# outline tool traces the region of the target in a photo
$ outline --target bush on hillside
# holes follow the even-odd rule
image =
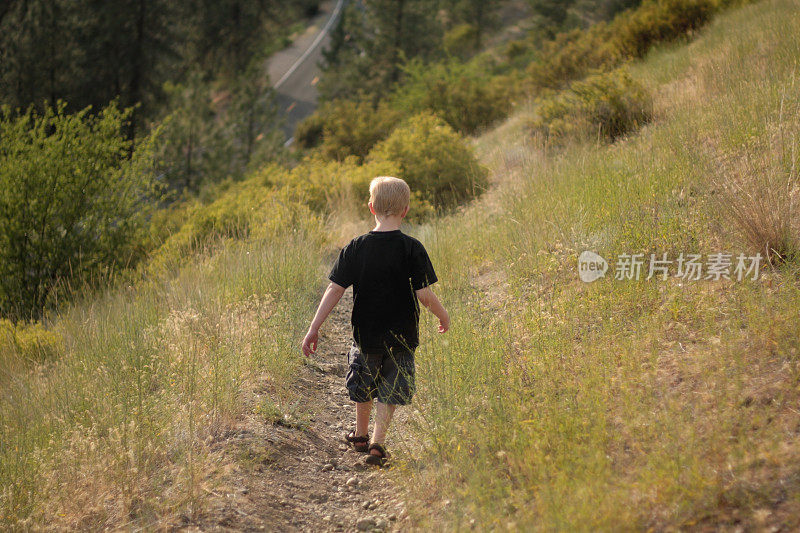
[[[73,114],[66,113],[66,103],[60,101],[54,109],[49,107],[41,114],[31,108],[21,113],[0,107],[0,281],[0,315],[18,318],[37,317],[53,301],[55,290],[68,282],[78,285],[102,275],[112,269],[135,261],[143,255],[141,241],[148,214],[154,206],[152,202],[158,191],[153,168],[153,137],[140,140],[135,150],[122,131],[130,120],[131,110],[121,110],[113,103],[95,115],[89,108]]]
[[[41,324],[37,322],[19,322],[15,324],[5,319],[0,319],[0,364],[0,368],[7,366],[11,363],[10,358],[30,363],[40,363],[54,359],[62,348],[63,339],[58,333],[47,329]]]
[[[397,173],[398,167],[393,161],[372,161],[361,164],[355,156],[351,156],[342,161],[332,161],[311,154],[290,171],[277,174],[273,177],[276,186],[291,191],[292,197],[316,213],[329,213],[339,210],[345,211],[363,208],[369,197],[368,189],[370,181],[375,177],[381,175],[389,175]]]
[[[613,38],[613,34],[608,24],[601,22],[586,30],[577,29],[567,33],[560,34],[554,39],[543,44],[539,59],[528,66],[527,71],[533,91],[543,88],[559,88],[573,80],[580,79],[593,70],[608,68],[620,63],[622,59],[621,52]]]
[[[625,11],[616,16],[610,23],[598,23],[585,30],[575,30],[558,36],[544,45],[539,60],[530,64],[527,70],[533,90],[544,88],[559,88],[594,71],[612,68],[626,60],[643,56],[651,46],[657,42],[673,40],[699,27],[709,19],[718,4],[717,0],[646,0],[638,8]]]
[[[377,142],[387,137],[395,126],[402,120],[403,116],[401,112],[390,108],[385,104],[374,105],[366,101],[336,100],[323,105],[316,113],[299,124],[294,137],[300,147],[309,147],[318,146],[320,154],[325,158],[331,160],[342,161],[351,156],[355,156],[360,162]]]
[[[471,134],[508,115],[516,92],[516,85],[511,77],[501,76],[492,76],[475,61],[465,63],[452,59],[443,62],[427,63],[415,59],[409,62],[404,68],[406,76],[405,80],[392,96],[393,105],[410,115],[425,111],[433,112],[444,120],[454,129],[465,134]]]
[[[624,56],[636,58],[642,57],[654,43],[672,40],[688,33],[704,24],[708,21],[716,7],[716,2],[712,0],[660,0],[646,3],[623,18],[621,23],[615,25],[614,33]]]
[[[221,241],[230,240],[277,238],[287,233],[302,231],[311,242],[316,242],[321,234],[321,219],[303,200],[303,196],[288,188],[276,186],[288,171],[276,165],[270,165],[242,181],[230,183],[227,187],[221,187],[219,197],[206,205],[195,199],[167,208],[174,214],[154,219],[151,232],[164,240],[152,254],[146,268],[151,272],[179,266],[186,257],[203,251]]]
[[[539,133],[549,140],[557,142],[570,138],[576,138],[596,136],[612,141],[637,129],[650,120],[652,112],[652,102],[649,93],[624,70],[617,70],[607,73],[594,75],[572,84],[569,89],[541,97],[537,102],[537,116],[530,122],[529,127],[534,134]]]
[[[316,147],[322,142],[325,119],[320,112],[324,104],[318,110],[299,122],[295,128],[294,135],[294,142],[296,146],[302,149],[307,149]]]
[[[216,199],[206,203],[193,198],[164,210],[172,213],[154,218],[151,230],[153,240],[162,239],[162,243],[152,255],[148,268],[154,271],[178,267],[186,257],[205,250],[221,241],[278,238],[288,233],[302,232],[310,242],[322,242],[322,222],[326,215],[336,212],[352,212],[357,209],[366,210],[369,182],[378,175],[398,175],[400,167],[395,161],[377,160],[360,164],[357,157],[351,156],[342,161],[330,160],[315,154],[307,157],[291,170],[270,164],[243,181],[217,185]],[[431,213],[432,209],[423,202],[417,202],[413,216],[418,219]]]
[[[317,153],[307,157],[291,170],[271,164],[243,181],[217,185],[216,199],[207,203],[194,199],[179,203],[161,212],[152,222],[151,239],[160,243],[146,267],[151,272],[179,267],[187,256],[201,252],[223,240],[242,240],[250,238],[275,238],[287,232],[303,231],[311,242],[321,241],[323,217],[334,212],[361,210],[366,214],[370,180],[379,175],[396,175],[406,179],[412,189],[412,207],[408,220],[421,221],[435,214],[434,205],[449,205],[472,196],[476,184],[485,185],[486,170],[479,166],[471,150],[451,128],[432,115],[424,115],[411,120],[371,153],[368,161],[360,162],[358,157],[352,155],[341,161],[328,159]]]
[[[479,35],[478,28],[471,24],[463,23],[455,26],[444,34],[442,43],[444,51],[447,55],[464,59],[475,53]]]
[[[398,176],[406,180],[419,199],[426,200],[437,208],[448,208],[470,199],[481,193],[487,185],[487,169],[478,163],[472,147],[446,123],[436,116],[428,112],[423,112],[409,119],[395,130],[387,139],[378,144],[370,154],[368,161],[388,161],[396,163]]]

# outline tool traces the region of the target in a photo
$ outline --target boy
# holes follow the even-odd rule
[[[386,433],[396,406],[410,403],[414,390],[414,351],[418,344],[419,301],[439,319],[438,333],[446,332],[450,325],[449,315],[430,288],[437,278],[425,248],[419,241],[402,233],[399,228],[409,208],[410,190],[405,181],[394,177],[376,177],[370,184],[369,208],[375,219],[374,230],[352,240],[340,253],[329,275],[330,281],[302,344],[303,354],[308,356],[316,351],[319,328],[350,285],[354,286],[354,301],[352,315],[353,344],[348,357],[350,366],[346,380],[350,399],[356,403],[356,428],[345,437],[357,452],[368,453],[365,463],[383,466],[390,457],[384,446]],[[373,436],[371,442],[368,432],[370,414],[375,397],[377,402]]]

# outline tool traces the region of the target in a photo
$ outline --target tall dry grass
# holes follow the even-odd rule
[[[759,282],[662,280],[580,282],[576,270],[577,255],[588,248],[613,261],[619,253],[678,253],[758,252],[766,243],[749,239],[747,226],[731,223],[736,206],[749,206],[749,195],[762,194],[763,212],[779,215],[754,219],[760,231],[781,235],[795,223],[793,144],[800,127],[786,111],[800,104],[792,83],[796,58],[800,52],[800,10],[794,1],[772,0],[721,14],[692,44],[663,46],[631,68],[634,77],[654,91],[656,120],[637,135],[608,146],[573,144],[559,151],[543,151],[524,136],[525,111],[477,141],[482,155],[493,164],[498,189],[465,213],[419,229],[439,274],[441,297],[453,315],[453,327],[445,337],[426,336],[417,359],[419,380],[411,436],[397,436],[404,461],[394,478],[408,488],[421,528],[577,531],[800,527],[797,432],[800,422],[796,381],[800,375],[800,320],[796,260],[782,248],[788,269],[762,271]],[[734,182],[742,175],[741,189],[731,188],[735,204],[726,201],[713,184]],[[725,154],[733,164],[713,175],[719,154]]]
[[[792,97],[797,90],[794,77],[781,95],[781,107],[777,123],[768,125],[768,130],[764,136],[752,139],[739,150],[718,154],[714,171],[713,185],[718,190],[721,209],[728,213],[736,229],[753,249],[761,251],[769,263],[783,263],[796,260],[800,251],[800,178],[798,174],[798,150],[800,146],[800,110]],[[787,98],[791,107],[786,109]]]
[[[267,377],[272,408],[289,410],[295,399],[291,385],[299,360],[295,342],[313,305],[319,284],[320,253],[302,234],[287,233],[279,242],[263,240],[233,243],[205,259],[189,262],[173,277],[168,275],[109,292],[93,301],[73,306],[52,325],[65,341],[61,352],[44,364],[4,370],[0,423],[0,524],[11,529],[53,529],[160,528],[197,515],[225,465],[211,445],[226,435],[243,409],[242,395],[256,378]],[[11,357],[4,350],[0,359]]]

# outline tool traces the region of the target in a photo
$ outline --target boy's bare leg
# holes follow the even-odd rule
[[[356,431],[355,436],[364,436],[368,435],[369,421],[373,402],[371,400],[367,402],[356,402]]]
[[[383,444],[396,406],[395,404],[385,404],[378,401],[377,404],[372,443],[376,443]],[[372,455],[380,455],[380,453],[376,450],[372,450]]]

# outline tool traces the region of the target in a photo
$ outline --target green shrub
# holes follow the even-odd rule
[[[586,30],[576,30],[560,34],[554,39],[543,44],[539,59],[528,66],[527,70],[533,91],[542,88],[558,88],[573,80],[583,78],[589,71],[615,66],[622,60],[621,51],[613,38],[613,32],[606,23],[601,22]]]
[[[357,157],[351,156],[342,161],[330,161],[315,154],[307,157],[291,171],[275,174],[276,185],[290,192],[293,198],[302,203],[314,212],[328,213],[341,209],[345,210],[365,205],[369,196],[368,191],[369,182],[377,176],[397,173],[398,165],[390,161],[371,161],[360,165]]]
[[[0,319],[0,357],[4,361],[0,367],[8,366],[9,359],[16,359],[27,362],[40,363],[54,359],[61,350],[63,345],[63,340],[60,334],[46,328],[40,322],[32,322],[28,323],[22,322],[15,324],[5,319]]]
[[[139,140],[135,151],[123,132],[132,111],[120,109],[113,103],[95,115],[89,107],[72,115],[66,112],[66,103],[60,101],[55,108],[47,107],[41,115],[31,108],[21,113],[13,112],[7,107],[0,108],[0,261],[0,315],[22,318],[37,317],[54,299],[54,291],[69,281],[74,287],[101,277],[111,269],[134,262],[143,255],[141,244],[148,214],[154,206],[152,201],[158,192],[153,167],[153,137]]]
[[[672,40],[697,28],[706,22],[720,3],[716,0],[646,0],[639,7],[622,12],[609,23],[598,23],[585,30],[576,30],[560,34],[554,39],[544,44],[539,59],[529,65],[527,69],[532,90],[544,88],[559,88],[594,71],[612,68],[626,60],[643,56],[655,42]]]
[[[501,66],[505,68],[523,69],[533,61],[535,57],[535,51],[532,43],[528,40],[517,39],[507,42],[503,48]]]
[[[232,240],[275,238],[288,233],[302,231],[312,242],[321,235],[320,217],[310,209],[299,192],[275,185],[282,183],[288,171],[276,165],[269,165],[244,180],[221,187],[219,197],[206,205],[194,199],[172,207],[183,221],[176,230],[169,234],[151,256],[147,269],[152,272],[179,266],[185,257],[204,250],[222,240]],[[174,217],[166,217],[158,222],[174,228]],[[164,233],[165,227],[153,228],[153,233]]]
[[[443,46],[444,50],[449,56],[465,58],[471,55],[475,52],[479,34],[477,29],[473,24],[463,23],[457,25],[445,33],[443,37]]]
[[[294,202],[302,204],[312,212],[323,215],[338,212],[366,214],[370,181],[377,176],[390,175],[401,176],[401,165],[396,161],[376,158],[360,163],[355,156],[351,156],[342,161],[331,161],[312,153],[290,171],[272,174],[273,183]],[[411,208],[407,219],[414,221],[426,220],[435,213],[433,206],[421,191],[412,191]]]
[[[325,119],[321,113],[322,106],[315,112],[298,123],[295,129],[294,136],[294,143],[300,148],[312,148],[316,147],[322,142]]]
[[[406,76],[405,80],[392,97],[393,105],[410,115],[425,111],[433,112],[444,120],[457,131],[466,134],[471,134],[505,116],[509,113],[516,91],[516,86],[508,76],[490,76],[487,70],[474,61],[464,63],[451,59],[443,62],[425,63],[416,59],[409,62],[404,68]]]
[[[650,94],[624,70],[618,70],[607,73],[594,75],[572,84],[569,89],[538,98],[537,115],[529,124],[530,130],[556,142],[569,138],[597,135],[611,141],[637,129],[651,119],[652,105]]]
[[[318,146],[323,157],[330,160],[342,161],[350,156],[356,156],[360,162],[377,142],[387,137],[391,131],[403,118],[401,112],[390,108],[385,104],[374,105],[366,101],[336,100],[324,105],[315,113],[299,125],[294,138],[304,147]]]
[[[368,161],[389,161],[397,164],[397,176],[406,180],[411,188],[417,195],[416,200],[425,200],[437,208],[446,208],[454,206],[479,194],[487,185],[487,169],[478,163],[473,150],[461,136],[439,118],[428,112],[423,112],[409,119],[395,130],[387,139],[378,144],[370,154]]]
[[[685,34],[699,27],[708,21],[716,7],[716,3],[712,0],[658,0],[644,3],[639,9],[633,11],[627,16],[620,19],[620,23],[615,25],[614,30],[615,35],[623,54],[629,57],[642,57],[654,43],[672,40]]]

